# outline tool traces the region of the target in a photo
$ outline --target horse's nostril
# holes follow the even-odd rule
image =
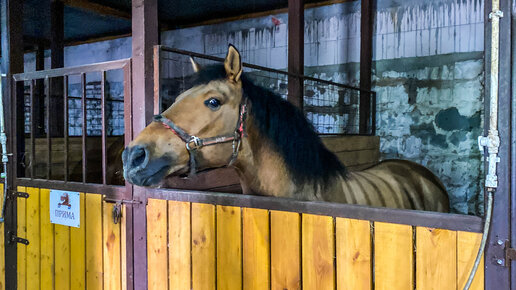
[[[147,153],[147,149],[141,146],[136,146],[131,150],[131,154],[130,158],[131,162],[131,167],[132,167],[144,166],[145,164],[144,163],[146,159]]]

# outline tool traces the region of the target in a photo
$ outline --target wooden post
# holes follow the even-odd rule
[[[304,0],[288,0],[288,72],[295,75],[288,77],[288,95],[287,99],[302,110],[303,105],[303,97],[304,95],[302,74],[304,74]]]
[[[33,116],[35,124],[40,125],[35,127],[35,137],[40,137],[45,134],[44,130],[44,126],[43,126],[45,118],[44,113],[44,83],[43,79],[39,79],[34,83],[36,84],[35,93],[34,103],[34,108],[36,108],[34,116]],[[35,58],[36,62],[36,70],[44,70],[44,58],[45,60],[44,52],[45,48],[43,44],[39,43],[37,47]]]
[[[23,94],[23,87],[17,86],[21,91],[13,92],[13,84],[10,80],[12,74],[24,72],[23,37],[23,18],[19,16],[23,14],[23,1],[13,0],[1,0],[0,14],[1,28],[1,44],[2,68],[1,73],[7,75],[3,82],[3,93],[4,109],[6,124],[6,131],[8,135],[8,151],[17,153],[10,158],[9,163],[8,186],[10,190],[14,190],[14,180],[17,174],[23,173],[23,167],[15,165],[21,158],[24,150],[23,133],[23,129],[16,132],[15,127],[23,128],[24,122],[24,117],[16,118],[17,114],[23,116],[23,98],[15,98],[17,93]],[[17,289],[17,249],[16,243],[8,243],[9,232],[17,232],[17,204],[16,199],[12,199],[7,205],[5,213],[4,233],[5,241],[5,275],[6,289]],[[20,141],[16,143],[16,138]]]
[[[374,17],[373,10],[373,0],[361,0],[361,29],[360,52],[360,89],[362,90],[371,91],[372,55],[372,46],[373,24]],[[359,118],[359,134],[368,134],[371,123],[370,115],[371,115],[371,95],[362,91],[360,93]]]
[[[153,47],[158,44],[158,13],[157,0],[132,0],[132,68],[133,96],[132,107],[133,135],[135,136],[144,129],[146,125],[151,119],[153,114],[154,80]],[[133,199],[142,201],[142,205],[134,205],[133,210],[133,245],[135,250],[133,251],[134,279],[134,289],[147,289],[147,270],[146,217],[146,191],[144,188],[135,186],[133,189]]]
[[[64,3],[58,0],[52,0],[50,4],[51,18],[51,39],[50,43],[51,55],[51,69],[64,67]],[[50,107],[52,112],[63,112],[64,108],[63,97],[63,78],[59,77],[60,78],[53,78],[50,83],[51,89],[49,90],[51,95],[50,100]],[[52,137],[63,136],[64,132],[64,118],[59,114],[51,115],[49,132]]]

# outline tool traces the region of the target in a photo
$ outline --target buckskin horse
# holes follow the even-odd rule
[[[429,170],[421,165],[405,160],[387,160],[363,171],[350,172],[323,144],[300,110],[272,92],[254,84],[243,74],[240,54],[231,44],[223,65],[213,65],[202,68],[192,61],[195,73],[191,79],[191,88],[179,95],[174,104],[153,120],[125,149],[122,157],[123,161],[124,177],[133,184],[143,186],[157,186],[166,176],[193,174],[199,171],[226,166],[234,166],[239,176],[244,194],[254,194],[310,200],[316,200],[374,206],[448,212],[449,208],[448,195],[440,180]]]

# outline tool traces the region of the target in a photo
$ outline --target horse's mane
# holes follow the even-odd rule
[[[331,178],[337,175],[346,173],[346,169],[336,156],[326,148],[313,128],[299,109],[273,92],[255,84],[243,73],[241,78],[243,87],[243,92],[250,102],[250,107],[249,111],[261,135],[266,136],[283,158],[288,168],[293,174],[294,180],[298,182],[317,181],[326,183]],[[226,78],[226,73],[223,65],[212,65],[204,68],[194,75],[191,80],[191,87],[202,84],[206,84],[211,81]]]

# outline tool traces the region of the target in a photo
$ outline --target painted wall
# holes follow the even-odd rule
[[[483,166],[476,143],[477,136],[481,135],[483,124],[483,25],[483,0],[388,0],[379,1],[375,18],[373,45],[373,88],[377,93],[377,133],[381,138],[382,159],[395,158],[409,159],[424,164],[440,177],[450,193],[454,212],[477,213],[482,200],[481,192]],[[284,14],[164,32],[161,38],[163,45],[224,57],[228,43],[233,43],[242,52],[244,62],[285,70],[287,66],[287,29],[288,15]],[[351,2],[305,10],[305,73],[317,77],[357,86],[359,80],[360,2]],[[74,65],[127,57],[131,54],[130,38],[65,48],[65,65]],[[33,68],[33,57],[27,56],[27,69]]]

